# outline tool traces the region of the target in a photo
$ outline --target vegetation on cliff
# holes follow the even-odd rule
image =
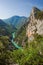
[[[37,11],[36,14],[35,18],[36,16],[36,20],[37,19],[43,20],[43,11]]]

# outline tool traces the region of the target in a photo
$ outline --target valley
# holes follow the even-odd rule
[[[21,16],[23,17],[18,16],[14,16],[7,19],[0,19],[0,65],[43,65],[43,11],[42,11],[39,9],[35,7],[33,7],[31,13],[29,17],[27,17]]]

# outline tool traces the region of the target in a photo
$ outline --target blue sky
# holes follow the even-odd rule
[[[33,6],[40,8],[38,9],[43,9],[43,0],[0,0],[0,19],[3,19],[8,18],[12,16],[18,15],[19,16],[24,16],[28,17],[29,16],[32,9],[32,7],[35,7]]]

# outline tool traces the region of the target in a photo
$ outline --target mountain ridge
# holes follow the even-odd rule
[[[19,29],[23,26],[21,25],[24,25],[27,18],[23,16],[19,17],[21,16],[13,16],[7,19],[4,19],[3,21],[8,24],[13,26],[18,29]]]

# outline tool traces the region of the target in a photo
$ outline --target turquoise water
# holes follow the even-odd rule
[[[11,41],[15,48],[16,47],[18,49],[22,49],[22,47],[21,47],[17,44],[18,43],[13,40],[14,39],[16,34],[14,33],[16,32],[12,33],[12,40]]]

